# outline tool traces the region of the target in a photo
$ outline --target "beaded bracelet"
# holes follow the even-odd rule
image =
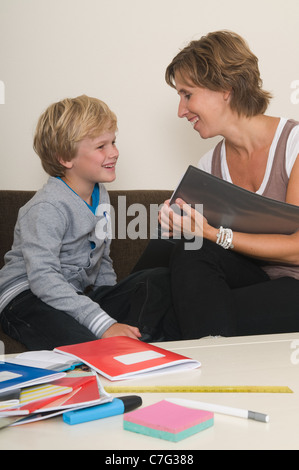
[[[233,243],[233,234],[232,230],[228,228],[224,228],[221,226],[217,235],[217,238],[216,243],[225,249],[227,249],[234,248]]]

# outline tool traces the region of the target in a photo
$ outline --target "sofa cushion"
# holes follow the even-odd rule
[[[13,241],[13,237],[14,229],[18,214],[19,209],[36,193],[33,191],[24,191],[4,190],[0,190],[0,269],[3,265],[4,261],[3,259],[5,254],[11,247]]]

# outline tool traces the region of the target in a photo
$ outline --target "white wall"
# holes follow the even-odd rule
[[[168,87],[164,80],[165,69],[176,53],[192,39],[219,29],[231,29],[242,35],[259,58],[264,87],[274,93],[275,97],[269,109],[269,113],[299,119],[299,0],[133,0],[0,0],[0,189],[38,189],[47,178],[32,148],[32,137],[38,116],[51,103],[67,96],[75,96],[85,93],[102,99],[115,111],[119,119],[118,145],[120,152],[117,180],[108,188],[119,189],[172,189],[188,165],[193,164],[218,140],[203,141],[186,122],[177,117],[178,98],[175,91]]]

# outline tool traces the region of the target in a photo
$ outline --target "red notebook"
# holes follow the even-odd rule
[[[154,373],[161,373],[179,371],[186,369],[192,369],[200,367],[200,362],[187,357],[135,339],[123,336],[114,337],[101,339],[90,342],[56,348],[55,351],[74,357],[78,359],[89,366],[100,374],[112,381],[133,378]]]

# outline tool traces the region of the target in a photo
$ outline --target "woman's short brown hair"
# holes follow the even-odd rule
[[[104,102],[98,99],[83,95],[75,98],[68,98],[50,105],[40,117],[37,124],[33,145],[34,149],[40,158],[44,169],[50,176],[64,176],[65,172],[65,168],[60,161],[70,161],[75,157],[77,149],[78,142],[87,137],[94,138],[106,131],[116,131],[117,127],[117,119],[115,115]]]
[[[231,99],[230,103],[231,109],[235,111],[240,115],[244,115],[248,117],[265,113],[272,95],[262,89],[262,82],[258,66],[258,60],[242,37],[235,33],[223,30],[210,33],[198,40],[191,41],[185,48],[178,53],[167,68],[165,77],[168,84],[175,88],[175,75],[178,71],[186,82],[193,85],[207,88],[216,91],[231,91]]]

